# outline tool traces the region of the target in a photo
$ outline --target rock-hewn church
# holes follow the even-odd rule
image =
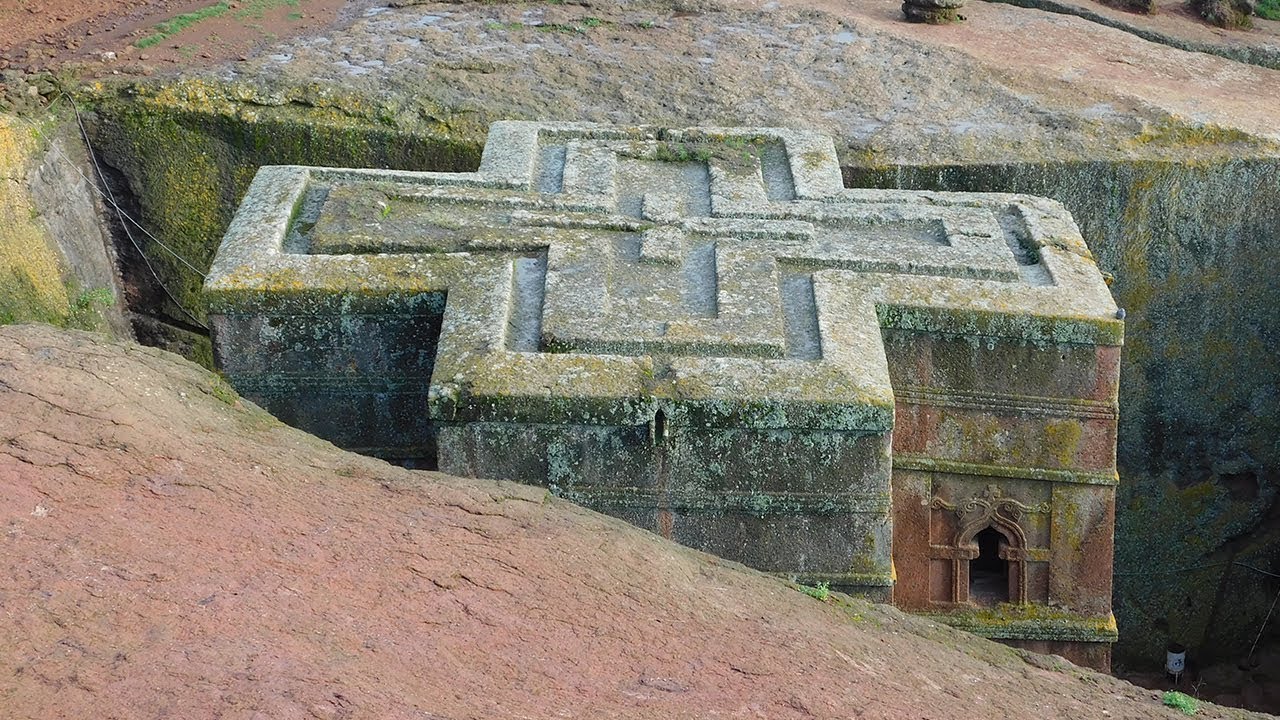
[[[1057,202],[1031,196],[845,189],[831,139],[794,130],[750,128],[655,129],[572,124],[505,122],[493,125],[479,171],[448,174],[271,166],[260,170],[224,240],[206,284],[218,364],[236,388],[283,419],[348,448],[449,473],[528,482],[684,543],[799,582],[865,594],[1000,640],[1106,669],[1116,632],[1110,605],[1119,356],[1124,324],[1071,216]]]

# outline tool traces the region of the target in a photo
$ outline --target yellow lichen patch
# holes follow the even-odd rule
[[[888,172],[896,167],[892,162],[888,161],[880,149],[868,145],[860,148],[852,149],[841,157],[842,165],[852,166],[860,169],[881,172]]]
[[[35,148],[35,143],[26,129],[13,119],[0,117],[0,206],[0,323],[35,321],[63,323],[70,312],[70,300],[57,251],[50,243],[27,191],[25,177],[26,166]]]
[[[820,168],[825,163],[829,156],[824,152],[815,150],[801,154],[801,158],[806,168],[813,169]]]
[[[974,611],[969,615],[977,624],[996,625],[1013,622],[1026,621],[1077,623],[1086,625],[1099,632],[1116,632],[1116,626],[1113,616],[1086,616],[1041,604],[1017,604],[1003,603],[991,608],[985,608]]]
[[[1083,431],[1081,423],[1073,419],[1052,421],[1046,424],[1044,434],[1045,450],[1049,457],[1052,457],[1059,467],[1066,468],[1072,466],[1074,458],[1080,442]]]
[[[1004,603],[988,608],[966,608],[950,613],[929,616],[950,625],[986,637],[1007,637],[1009,632],[1016,629],[1022,638],[1103,641],[1113,641],[1117,634],[1117,626],[1113,615],[1098,616],[1078,614],[1059,608],[1038,604],[1019,604]]]
[[[1077,503],[1070,500],[1066,495],[1067,491],[1060,488],[1055,494],[1054,501],[1055,511],[1052,516],[1051,544],[1059,544],[1065,542],[1069,544],[1073,553],[1078,556],[1082,547],[1082,531]]]
[[[1135,145],[1149,145],[1185,148],[1204,148],[1243,144],[1260,147],[1269,147],[1273,144],[1236,128],[1230,128],[1209,124],[1191,124],[1175,118],[1171,118],[1155,126],[1147,126],[1133,141]]]

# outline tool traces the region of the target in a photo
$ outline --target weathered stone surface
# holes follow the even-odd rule
[[[1049,658],[1016,651],[880,605],[833,596],[821,603],[759,573],[695,552],[525,486],[412,471],[349,453],[279,423],[202,368],[168,353],[85,334],[24,325],[0,328],[0,519],[5,529],[0,557],[0,690],[5,718],[352,718],[671,718],[760,715],[783,720],[857,715],[872,720],[924,717],[957,720],[1001,712],[1013,718],[1180,718],[1153,692]],[[1202,703],[1198,717],[1250,719],[1263,716]]]
[[[1092,163],[1047,168],[1035,165],[900,169],[888,184],[938,190],[1015,188],[1059,198],[1071,209],[1101,266],[1116,273],[1112,291],[1127,311],[1120,403],[1123,409],[1118,438],[1119,485],[1117,503],[1115,608],[1127,667],[1139,667],[1161,656],[1170,639],[1187,638],[1197,655],[1230,658],[1246,653],[1276,594],[1272,579],[1231,562],[1274,572],[1280,533],[1280,505],[1276,501],[1276,427],[1280,427],[1280,402],[1276,402],[1280,357],[1266,349],[1277,346],[1277,326],[1266,309],[1280,303],[1280,287],[1270,281],[1280,270],[1280,262],[1269,250],[1280,222],[1275,162],[1225,161],[1207,164],[1140,163],[1126,166]]]
[[[34,206],[47,233],[64,261],[67,285],[71,295],[72,325],[92,329],[109,329],[112,334],[127,338],[133,334],[123,312],[123,293],[114,249],[111,245],[103,214],[106,210],[89,180],[92,167],[78,136],[67,132],[54,137],[51,129],[44,129],[39,140],[45,145],[38,163],[32,168],[28,180]]]
[[[890,555],[929,556],[929,547],[891,539],[891,436],[897,470],[923,472],[926,490],[893,501],[952,510],[985,483],[1021,477],[1021,497],[1043,494],[1056,533],[1029,544],[1008,516],[1009,561],[1018,575],[1001,600],[1059,604],[1101,631],[1059,640],[1113,640],[1109,593],[1116,380],[1122,323],[1071,218],[1055,202],[1024,196],[844,190],[831,141],[819,135],[775,129],[656,129],[512,122],[495,124],[478,173],[407,173],[288,167],[262,169],[224,241],[207,284],[219,364],[238,387],[307,427],[353,447],[399,457],[435,458],[446,472],[538,483],[675,539],[793,577],[889,596],[894,579]],[[974,528],[933,544],[955,546],[955,576],[936,589],[920,567],[902,601],[909,606],[969,604],[964,559],[975,558]],[[1100,559],[1086,563],[1106,586],[1084,583],[1073,555],[1084,541]],[[1089,497],[1056,496],[1061,483],[1094,485]],[[1076,525],[1065,518],[1095,504],[1103,513]],[[894,414],[923,419],[894,436]],[[927,489],[931,477],[981,477]],[[429,379],[428,403],[411,417]]]
[[[930,24],[947,24],[961,21],[965,18],[957,12],[964,6],[964,0],[907,0],[902,6],[903,15],[907,21],[912,22]]]
[[[120,314],[116,274],[106,246],[92,190],[68,155],[80,156],[83,152],[60,133],[56,138],[53,123],[37,130],[26,118],[0,117],[0,323],[38,321],[73,327],[110,329],[121,336],[128,336],[128,327]]]
[[[898,0],[742,2],[593,2],[589,5],[508,3],[422,4],[402,10],[372,10],[349,27],[271,47],[245,63],[202,69],[200,78],[108,88],[92,100],[99,113],[94,145],[108,163],[123,170],[139,197],[144,225],[204,270],[258,164],[286,163],[438,170],[474,169],[487,125],[492,119],[556,117],[625,123],[787,125],[834,135],[849,185],[1037,194],[1060,200],[1073,213],[1101,268],[1116,278],[1111,291],[1128,313],[1121,405],[1116,610],[1127,665],[1156,664],[1168,641],[1185,642],[1197,656],[1235,659],[1247,650],[1275,595],[1272,579],[1229,562],[1280,571],[1279,401],[1280,341],[1278,234],[1280,222],[1274,98],[1280,95],[1275,23],[1259,22],[1253,31],[1223,33],[1165,0],[1156,15],[1136,17],[1088,1],[1035,3],[1043,12],[993,3],[969,3],[970,22],[948,29],[902,23]],[[200,278],[156,248],[156,269],[184,303],[200,312]],[[1058,14],[1068,4],[1083,18]]]

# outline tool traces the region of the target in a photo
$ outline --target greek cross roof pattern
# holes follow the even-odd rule
[[[672,425],[739,425],[881,432],[892,427],[894,398],[880,335],[882,327],[1052,342],[1119,345],[1122,331],[1113,301],[1070,215],[1055,201],[1023,195],[844,189],[833,141],[819,134],[772,128],[695,128],[679,130],[553,123],[502,122],[492,125],[479,170],[471,174],[287,167],[264,168],[255,180],[220,250],[206,285],[213,305],[248,296],[444,292],[448,297],[428,401],[432,417],[448,421],[577,422],[588,424],[641,424],[661,405]]]

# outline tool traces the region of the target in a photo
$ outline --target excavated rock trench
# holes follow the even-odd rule
[[[1248,569],[1280,570],[1280,385],[1280,322],[1272,309],[1279,305],[1280,157],[1273,138],[1242,113],[1191,124],[1177,102],[1083,87],[1070,78],[994,69],[984,57],[980,25],[1035,31],[1040,22],[1065,35],[1082,32],[1075,18],[1028,19],[1016,8],[983,6],[968,28],[925,42],[918,29],[894,30],[878,4],[856,17],[827,8],[762,5],[743,9],[622,3],[585,7],[530,4],[475,7],[421,4],[399,10],[379,9],[342,34],[296,40],[246,63],[196,79],[99,88],[87,94],[89,136],[117,202],[168,248],[145,236],[129,240],[118,220],[112,229],[136,337],[210,364],[199,295],[200,276],[254,171],[259,165],[289,163],[455,171],[474,169],[488,121],[504,117],[691,124],[797,124],[836,134],[849,186],[1025,192],[1055,197],[1073,212],[1128,318],[1122,385],[1115,607],[1121,630],[1117,661],[1139,667],[1158,661],[1169,640],[1190,645],[1193,658],[1237,658],[1253,640],[1276,590],[1276,580]],[[1118,54],[1169,74],[1175,61],[1163,49],[1103,33],[1094,52]],[[1253,68],[1264,88],[1277,79]]]

